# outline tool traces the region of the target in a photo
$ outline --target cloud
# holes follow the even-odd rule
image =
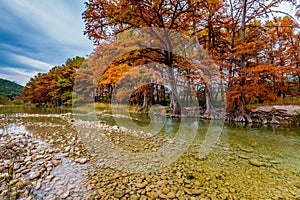
[[[28,81],[29,81],[31,77],[34,77],[34,75],[40,73],[37,71],[33,71],[29,72],[25,70],[27,69],[19,69],[12,67],[0,67],[0,77],[17,83],[21,85],[25,86]]]
[[[91,42],[83,35],[84,27],[83,21],[81,18],[81,13],[83,12],[84,6],[83,1],[78,1],[81,3],[70,3],[70,1],[58,0],[45,1],[35,0],[12,0],[6,1],[6,5],[18,18],[22,19],[22,21],[45,34],[50,38],[55,41],[60,42],[66,44],[77,46],[91,46]]]
[[[53,67],[49,64],[41,61],[24,56],[15,54],[11,54],[11,57],[16,61],[22,64],[27,66],[31,66],[32,68],[45,72],[43,71],[47,71]]]
[[[92,42],[88,40],[86,36],[83,35],[84,25],[81,15],[84,10],[84,0],[68,1],[70,0],[53,0],[49,1],[33,0],[0,0],[1,5],[0,10],[0,16],[1,20],[0,27],[0,77],[24,83],[36,74],[40,72],[46,72],[53,66],[58,66],[62,64],[69,58],[77,56],[84,56],[90,54],[93,48]],[[11,74],[16,73],[15,77]]]

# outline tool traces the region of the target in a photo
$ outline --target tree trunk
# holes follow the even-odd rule
[[[247,10],[246,3],[247,5],[247,0],[243,0],[243,4],[242,19],[242,29],[241,42],[243,46],[245,44],[245,40],[246,24],[246,14]],[[245,54],[242,54],[241,57],[241,69],[244,69],[245,67]]]
[[[245,43],[246,24],[246,14],[247,10],[246,3],[247,5],[247,0],[243,0],[243,4],[242,19],[242,29],[241,42],[243,46]],[[242,91],[240,97],[240,103],[239,110],[238,112],[243,115],[246,110],[246,106],[245,97]],[[241,57],[241,64],[240,68],[243,69],[245,68],[245,54],[242,54]],[[245,83],[243,82],[245,82],[244,78],[242,78],[241,85],[242,87]]]
[[[171,92],[171,99],[170,106],[172,110],[172,116],[180,116],[182,114],[181,111],[181,105],[179,99],[179,95],[178,95],[176,83],[174,75],[174,70],[173,68],[169,66],[168,69],[168,74],[170,78]]]
[[[205,92],[206,100],[205,98],[206,102],[206,112],[204,113],[211,114],[211,112],[213,109],[212,101],[210,91],[210,86],[208,86],[208,83],[205,83]],[[201,48],[201,44],[200,44],[196,28],[196,25],[194,21],[194,32],[196,41],[199,48]]]

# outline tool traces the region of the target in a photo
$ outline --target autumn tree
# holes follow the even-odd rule
[[[64,105],[69,107],[72,103],[72,94],[74,82],[76,77],[77,71],[83,63],[85,59],[81,57],[77,57],[75,58],[66,60],[66,63],[61,66],[57,66],[52,68],[48,73],[39,73],[27,83],[21,95],[21,99],[25,102],[30,103],[36,103],[41,106],[44,104],[49,104],[59,106]]]
[[[95,44],[99,44],[104,40],[113,39],[115,36],[124,31],[132,28],[153,27],[162,28],[165,30],[164,34],[159,34],[154,31],[152,33],[152,37],[160,37],[159,39],[165,46],[165,50],[161,51],[164,58],[164,64],[169,67],[168,72],[170,79],[172,95],[171,102],[172,111],[174,115],[181,115],[181,106],[179,100],[179,94],[177,93],[176,80],[175,74],[179,71],[174,67],[174,59],[173,50],[174,46],[173,41],[170,41],[169,30],[176,30],[181,32],[185,32],[189,31],[191,27],[189,26],[193,17],[193,12],[197,3],[198,2],[184,1],[183,0],[143,1],[131,0],[114,2],[101,0],[91,0],[86,3],[87,8],[83,15],[86,23],[86,33],[90,39],[94,40]]]
[[[212,99],[225,99],[224,93],[227,88],[227,99],[229,103],[229,110],[242,115],[248,112],[246,105],[256,102],[273,101],[280,99],[284,95],[299,95],[299,34],[296,30],[298,25],[289,14],[276,10],[279,5],[284,2],[290,3],[291,7],[296,7],[296,0],[277,0],[273,1],[261,0],[234,0],[224,1],[220,0],[188,1],[177,0],[145,1],[128,0],[122,1],[89,0],[86,4],[87,10],[82,14],[85,20],[86,30],[85,34],[99,46],[93,54],[102,54],[101,46],[108,45],[118,37],[123,32],[132,28],[152,27],[165,28],[167,37],[170,29],[177,30],[194,39],[199,48],[206,50],[218,68],[221,82],[219,84],[221,90],[214,91],[210,81],[204,78],[215,75],[205,66],[209,66],[209,57],[203,58],[200,52],[198,56],[202,63],[201,70],[185,63],[185,60],[178,57],[172,51],[176,45],[166,37],[162,37],[154,31],[151,33],[153,37],[161,39],[166,48],[160,52],[140,50],[129,55],[124,55],[120,62],[110,61],[113,63],[105,73],[103,81],[111,91],[113,87],[114,74],[123,72],[142,63],[153,62],[160,62],[170,67],[167,73],[171,78],[170,83],[178,81],[178,74],[183,74],[196,90],[199,97],[205,96],[207,110],[213,109]],[[176,85],[171,85],[173,114],[180,114],[180,105]],[[183,47],[181,51],[188,55],[190,51],[189,47]],[[275,16],[278,14],[289,16],[281,19]],[[112,70],[117,68],[121,69],[116,72]],[[139,63],[137,58],[143,58]],[[190,95],[185,94],[185,99]],[[114,54],[114,50],[109,53]],[[294,80],[298,80],[296,84]]]

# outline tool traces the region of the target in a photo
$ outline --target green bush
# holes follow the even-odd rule
[[[297,114],[293,116],[293,122],[297,124],[298,125],[300,125],[300,112],[297,113]]]

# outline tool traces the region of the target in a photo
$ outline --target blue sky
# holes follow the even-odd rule
[[[72,58],[76,56],[85,56],[90,54],[93,48],[92,42],[83,35],[84,25],[81,15],[85,8],[84,4],[84,0],[0,0],[0,15],[1,19],[0,26],[0,78],[8,79],[17,83],[24,85],[35,75],[40,72],[46,72],[54,66],[62,65],[68,58]]]

